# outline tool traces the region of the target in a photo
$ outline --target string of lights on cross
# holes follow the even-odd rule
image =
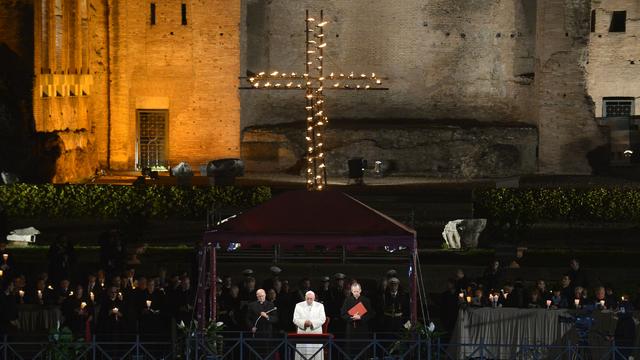
[[[282,73],[275,71],[266,75],[264,71],[257,74],[248,74],[247,80],[249,81],[252,87],[246,87],[242,89],[263,88],[289,90],[303,89],[314,84],[306,84],[310,81],[322,81],[321,87],[325,82],[330,80],[335,82],[327,85],[327,89],[346,90],[387,90],[389,89],[381,86],[383,78],[379,78],[375,73],[355,75],[352,71],[348,76],[343,73],[337,74],[332,73],[323,78],[315,77],[308,74]],[[367,83],[363,84],[355,83],[361,81],[372,82],[371,84]]]
[[[362,73],[358,75],[353,71],[348,74],[332,72],[326,76],[324,70],[324,51],[326,47],[324,28],[328,23],[324,18],[322,9],[318,21],[309,15],[309,10],[307,10],[305,20],[305,52],[305,71],[300,74],[275,71],[254,73],[248,71],[246,79],[249,83],[250,87],[240,87],[240,89],[279,90],[305,90],[306,106],[306,133],[307,149],[306,156],[307,162],[306,181],[308,191],[320,191],[326,188],[327,176],[323,138],[324,129],[328,122],[328,118],[325,112],[325,90],[389,90],[382,86],[382,81],[387,78],[379,77],[374,73],[368,74]]]

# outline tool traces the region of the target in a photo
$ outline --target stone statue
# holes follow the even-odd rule
[[[486,219],[459,219],[450,221],[446,224],[442,233],[444,240],[449,248],[456,249],[476,248],[478,245],[478,239],[480,234],[484,229],[486,225]]]

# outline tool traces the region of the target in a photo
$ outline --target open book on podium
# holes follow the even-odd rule
[[[364,315],[368,312],[368,311],[361,302],[359,302],[347,311],[350,316],[353,316],[357,314],[362,317]]]

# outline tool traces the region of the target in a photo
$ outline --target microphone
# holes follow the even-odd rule
[[[254,324],[254,327],[252,329],[252,333],[256,334],[254,333],[257,331],[257,327],[258,321],[263,317],[259,315]],[[277,307],[275,307],[265,312],[267,314],[275,310],[277,310]]]

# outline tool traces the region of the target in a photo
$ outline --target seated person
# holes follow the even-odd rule
[[[547,305],[543,304],[543,300],[539,289],[538,288],[534,288],[530,293],[526,304],[525,305],[526,308],[541,308]]]

